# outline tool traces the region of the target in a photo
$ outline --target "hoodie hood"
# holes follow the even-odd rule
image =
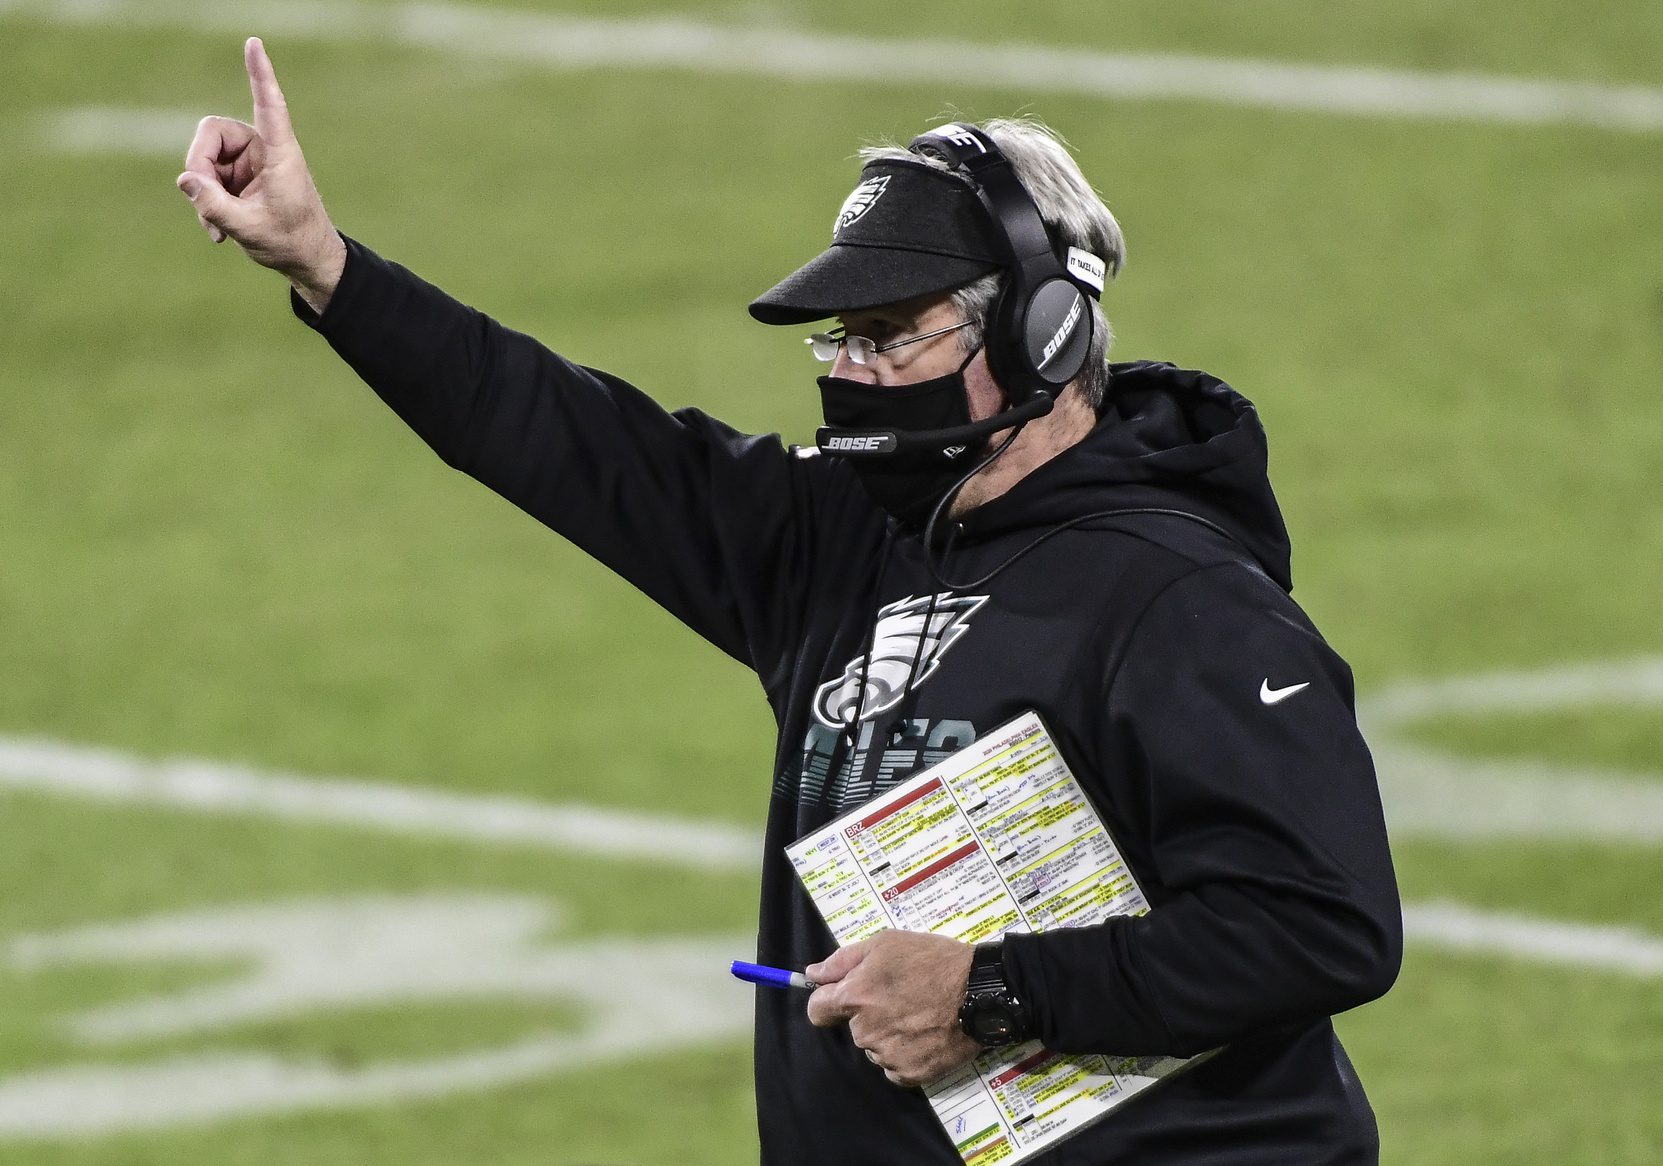
[[[1186,511],[1220,526],[1249,551],[1265,572],[1285,590],[1291,590],[1291,551],[1285,523],[1268,479],[1266,438],[1253,404],[1217,377],[1162,362],[1144,361],[1110,364],[1111,378],[1099,423],[1083,440],[1036,469],[1010,490],[962,517],[962,538],[980,540],[1020,529],[1042,528],[1101,510],[1159,508]]]

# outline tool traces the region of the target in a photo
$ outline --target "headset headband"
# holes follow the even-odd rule
[[[1104,261],[1072,246],[1060,257],[1033,199],[996,143],[977,126],[951,123],[916,137],[908,147],[919,156],[934,155],[967,182],[1000,234],[1009,273],[986,329],[988,360],[996,378],[1006,389],[1014,406],[1040,393],[1054,398],[1086,366],[1095,324],[1085,297],[1101,295]]]
[[[1011,268],[1021,270],[1024,275],[1048,273],[1059,268],[1053,246],[1038,210],[1007,159],[992,139],[977,127],[951,123],[915,138],[908,148],[920,154],[933,154],[970,179],[970,185],[1002,234]]]

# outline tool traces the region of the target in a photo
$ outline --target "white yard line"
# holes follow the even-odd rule
[[[558,69],[595,68],[687,71],[795,82],[829,81],[1012,90],[1021,95],[1064,94],[1100,99],[1185,101],[1361,117],[1445,120],[1530,125],[1570,124],[1634,133],[1663,132],[1663,88],[1634,85],[1615,86],[1517,77],[1318,65],[1180,54],[1111,53],[1033,45],[986,45],[950,39],[905,39],[711,23],[682,18],[606,19],[427,3],[384,6],[280,0],[228,5],[216,0],[0,0],[0,17],[32,17],[64,25],[165,28],[195,33],[257,34],[281,40],[345,40],[416,47],[457,55],[512,61]]]
[[[1441,715],[1524,714],[1593,707],[1656,710],[1663,724],[1663,657],[1646,657],[1510,672],[1499,672],[1402,685],[1359,699],[1359,715],[1375,755],[1389,822],[1396,837],[1425,836],[1458,840],[1535,838],[1657,846],[1663,841],[1663,733],[1652,772],[1624,772],[1594,765],[1564,765],[1532,760],[1506,761],[1453,756],[1408,740],[1405,733],[1416,721]]]
[[[1413,940],[1462,954],[1501,956],[1646,979],[1663,977],[1663,939],[1635,928],[1570,922],[1506,913],[1484,912],[1458,903],[1439,901],[1404,905],[1406,934]]]
[[[117,751],[39,739],[0,738],[0,786],[116,802],[349,825],[387,832],[509,844],[718,869],[755,870],[760,857],[755,834],[738,826],[578,805],[559,805],[505,796],[464,794],[376,781],[263,772],[244,765],[193,759],[148,759]],[[1419,718],[1440,713],[1518,712],[1593,704],[1663,708],[1663,658],[1646,658],[1514,673],[1500,673],[1397,686],[1360,702],[1360,711],[1378,760],[1383,791],[1395,837],[1528,837],[1650,844],[1663,843],[1663,786],[1655,775],[1459,758],[1404,743],[1401,732]]]
[[[1523,671],[1487,673],[1397,686],[1365,700],[1368,712],[1378,720],[1397,724],[1421,716],[1499,712],[1534,712],[1593,706],[1663,708],[1663,657],[1640,658],[1566,665]],[[1663,735],[1659,735],[1659,761],[1663,763]]]
[[[753,870],[759,866],[760,849],[756,833],[734,826],[577,805],[557,805],[504,796],[469,795],[369,781],[263,772],[238,765],[187,759],[150,760],[115,751],[37,740],[0,738],[0,786],[134,805],[157,805],[206,813],[259,816],[371,828],[379,832],[540,847],[565,852],[717,870]]]
[[[100,106],[84,106],[54,110],[42,115],[37,124],[38,138],[47,149],[59,153],[106,157],[113,154],[178,157],[183,162],[184,144],[190,142],[201,115],[189,111]]]
[[[150,760],[115,751],[45,741],[0,738],[0,787],[131,804],[345,825],[387,833],[538,847],[565,852],[654,862],[662,866],[744,871],[757,869],[760,848],[753,832],[730,825],[489,795],[468,795],[371,781],[306,777],[200,760]],[[1417,718],[1442,712],[1529,711],[1592,704],[1663,706],[1663,659],[1646,658],[1398,686],[1364,702],[1394,837],[1585,839],[1654,845],[1663,841],[1663,793],[1655,776],[1473,761],[1404,745],[1397,734]],[[1434,946],[1648,976],[1663,972],[1655,957],[1663,942],[1644,933],[1485,913],[1450,904],[1423,904],[1406,908],[1410,939]]]

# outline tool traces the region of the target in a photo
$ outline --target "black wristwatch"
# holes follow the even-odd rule
[[[1028,1010],[1011,989],[1005,978],[1002,959],[1003,951],[1001,942],[977,944],[974,950],[963,1004],[959,1012],[959,1023],[964,1032],[986,1047],[997,1047],[1023,1042],[1031,1037],[1031,1020]]]

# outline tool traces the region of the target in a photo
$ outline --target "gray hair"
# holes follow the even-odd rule
[[[1054,242],[1077,247],[1101,257],[1112,279],[1125,262],[1125,242],[1118,222],[1084,176],[1062,137],[1035,118],[991,119],[978,123],[1007,157],[1020,181],[1032,198]],[[967,354],[983,344],[986,321],[1001,287],[1004,274],[995,271],[953,291],[952,303],[973,324],[957,334]],[[1114,334],[1099,302],[1090,300],[1094,324],[1093,337],[1086,364],[1075,383],[1092,409],[1100,411],[1108,384],[1106,356]],[[894,143],[879,143],[860,150],[863,163],[879,159],[921,160],[919,156]],[[924,156],[922,160],[945,170],[946,164],[935,156]]]

